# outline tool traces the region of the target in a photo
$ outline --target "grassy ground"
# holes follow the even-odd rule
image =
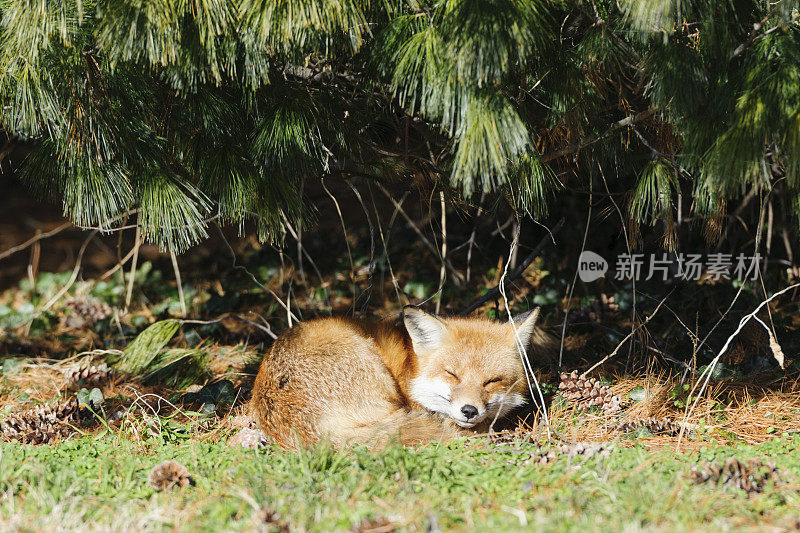
[[[754,320],[733,340],[699,400],[691,387],[742,318],[766,298],[766,288],[749,285],[740,293],[732,283],[683,282],[623,285],[610,278],[591,286],[578,286],[571,301],[566,300],[585,228],[582,220],[558,235],[559,246],[546,251],[524,274],[508,285],[512,315],[540,304],[555,334],[567,323],[563,365],[537,367],[554,429],[571,440],[614,444],[609,457],[561,458],[547,465],[530,459],[539,450],[532,442],[507,445],[475,440],[380,452],[315,450],[299,452],[229,448],[225,444],[254,377],[252,363],[267,351],[272,335],[289,327],[284,301],[303,319],[335,313],[391,320],[406,303],[436,306],[441,260],[419,237],[411,238],[391,205],[376,208],[384,217],[377,254],[360,204],[344,205],[346,224],[334,216],[304,233],[302,242],[288,241],[281,255],[250,238],[216,237],[180,259],[182,292],[170,256],[143,245],[132,277],[133,231],[92,239],[79,273],[74,259],[88,233],[74,230],[48,240],[41,253],[17,254],[0,265],[0,422],[77,397],[102,394],[103,416],[83,421],[81,431],[40,446],[21,445],[13,435],[0,445],[0,531],[168,530],[417,531],[444,530],[535,531],[600,530],[780,530],[800,527],[800,492],[800,362],[800,308],[794,295],[775,300],[760,318],[774,328],[786,357],[786,369],[778,367],[767,333]],[[510,245],[494,214],[479,221],[449,217],[450,260],[461,273],[473,269],[471,281],[460,286],[448,278],[441,294],[442,314],[458,313],[477,295],[500,283]],[[754,495],[727,485],[693,484],[687,476],[693,466],[731,456],[775,461],[789,481]],[[620,354],[591,372],[623,399],[620,412],[582,411],[559,394],[559,371],[585,371],[610,353]],[[125,373],[130,357],[119,351],[155,321],[178,317],[191,319],[160,347],[147,368]],[[194,475],[195,486],[169,493],[155,492],[146,481],[151,468],[167,458],[179,461]],[[619,422],[645,419],[684,421],[695,430],[678,454],[674,435],[621,431]],[[593,227],[592,249],[610,258],[620,251],[614,225]],[[431,210],[406,207],[427,239],[438,246],[439,232],[427,217]],[[620,344],[630,331],[634,307],[640,325],[666,296],[665,305],[632,344]],[[124,371],[95,382],[75,373],[87,363]],[[541,236],[539,227],[522,227],[522,250],[528,250]],[[31,229],[15,227],[0,250],[19,244]],[[491,300],[478,313],[504,320],[507,311]],[[27,212],[5,213],[14,224],[29,223]],[[767,279],[769,291],[787,285],[781,274]],[[345,183],[339,199],[356,198]],[[725,308],[728,319],[716,327]]]
[[[523,526],[539,531],[645,530],[716,531],[724,529],[771,530],[796,527],[800,497],[795,481],[800,473],[800,439],[786,435],[757,446],[705,446],[677,454],[672,446],[650,450],[631,441],[618,441],[608,457],[562,458],[544,465],[528,460],[537,448],[531,443],[487,446],[465,441],[410,449],[390,448],[378,454],[360,450],[334,452],[326,448],[290,453],[270,449],[254,451],[195,441],[165,443],[163,438],[153,438],[137,444],[109,433],[52,446],[0,445],[0,530],[228,530],[277,529],[321,531],[463,530],[514,531]],[[700,460],[719,460],[730,455],[773,459],[791,481],[781,486],[769,485],[762,494],[752,494],[724,485],[694,484],[685,476]],[[151,466],[167,459],[179,460],[194,475],[195,485],[170,492],[156,492],[146,484]]]

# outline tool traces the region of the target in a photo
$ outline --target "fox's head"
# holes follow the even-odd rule
[[[502,417],[512,409],[526,403],[529,391],[519,345],[529,350],[539,312],[538,308],[523,321],[514,328],[511,324],[472,318],[439,318],[414,308],[405,308],[404,322],[418,360],[418,370],[410,384],[410,397],[429,410],[452,418],[460,427],[469,428],[483,421]]]

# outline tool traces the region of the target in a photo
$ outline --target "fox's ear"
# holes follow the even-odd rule
[[[527,348],[532,342],[534,336],[536,333],[536,324],[540,314],[541,308],[537,306],[534,310],[519,317],[514,317],[514,321],[519,339],[522,343],[523,347]],[[512,337],[514,335],[512,327]]]
[[[447,330],[446,324],[438,318],[430,314],[424,312],[414,307],[404,307],[403,314],[403,320],[412,342],[413,347],[415,352],[433,351],[439,348],[443,345]]]

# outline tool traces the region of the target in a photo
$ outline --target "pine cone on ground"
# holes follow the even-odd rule
[[[620,410],[621,400],[621,396],[613,394],[613,388],[602,384],[594,378],[588,378],[580,376],[576,370],[569,374],[565,373],[560,374],[561,381],[558,387],[560,394],[569,401],[576,403],[579,409],[587,409],[594,406],[598,406],[605,412],[614,412]]]
[[[71,425],[77,423],[81,416],[80,408],[77,398],[73,398],[58,404],[41,406],[14,414],[0,421],[0,437],[5,441],[15,441],[26,444],[50,444],[61,438],[72,435],[75,431]]]
[[[287,533],[290,529],[287,521],[282,518],[282,516],[271,508],[264,506],[259,512],[258,516],[260,522],[270,525],[277,529],[281,533]]]
[[[96,385],[107,381],[114,377],[116,372],[105,363],[101,363],[94,365],[89,360],[63,369],[62,372],[68,380],[68,386],[72,387],[81,384],[89,384]]]
[[[717,484],[725,484],[745,491],[749,493],[761,493],[768,481],[776,483],[782,482],[783,474],[776,468],[774,463],[766,464],[757,459],[750,459],[745,463],[733,457],[728,457],[722,464],[715,462],[710,464],[704,461],[701,465],[693,467],[689,475],[690,479],[696,484],[709,482]]]
[[[93,298],[84,298],[80,297],[71,299],[66,302],[65,307],[73,311],[82,318],[90,325],[92,325],[99,321],[109,317],[114,314],[114,309],[106,303]]]
[[[626,433],[634,431],[640,428],[644,428],[654,435],[679,436],[683,424],[667,417],[658,419],[653,417],[646,418],[626,419],[618,423],[615,429],[621,432]],[[687,434],[693,430],[694,426],[686,424],[684,433]]]
[[[513,444],[518,441],[527,441],[532,442],[533,440],[532,432],[521,431],[519,427],[514,430],[505,429],[496,432],[490,433],[484,436],[488,441],[495,445],[500,445]]]
[[[192,483],[192,479],[186,467],[175,461],[165,461],[153,467],[148,478],[149,485],[154,489],[159,491],[168,490],[175,488],[184,488]]]
[[[364,519],[358,524],[353,526],[350,530],[354,533],[392,533],[397,531],[397,526],[384,517],[373,519]]]
[[[540,446],[536,453],[532,455],[525,463],[533,462],[535,464],[547,464],[553,462],[561,456],[566,456],[570,458],[578,457],[589,458],[594,456],[604,459],[609,457],[612,449],[610,445],[606,443],[579,442],[574,444],[564,444],[556,446]]]

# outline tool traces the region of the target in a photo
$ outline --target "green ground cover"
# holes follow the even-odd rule
[[[183,440],[169,442],[162,436],[137,443],[108,433],[51,446],[0,445],[0,530],[42,531],[49,530],[227,531],[231,530],[352,531],[406,531],[455,530],[514,531],[523,527],[538,531],[669,531],[770,530],[796,527],[800,511],[797,477],[800,472],[800,438],[784,436],[758,446],[719,446],[713,444],[678,453],[671,448],[626,447],[617,442],[608,456],[562,457],[546,465],[530,459],[538,450],[531,442],[502,445],[463,442],[404,449],[396,446],[377,453],[359,449],[338,452],[322,447],[297,453],[265,448],[257,451],[229,448],[223,443]],[[781,484],[768,483],[763,492],[751,494],[728,485],[694,484],[686,474],[703,460],[718,461],[733,455],[742,460],[754,458],[775,462],[787,480]],[[181,490],[157,492],[146,483],[150,468],[167,458],[179,461],[193,474],[194,485]]]

